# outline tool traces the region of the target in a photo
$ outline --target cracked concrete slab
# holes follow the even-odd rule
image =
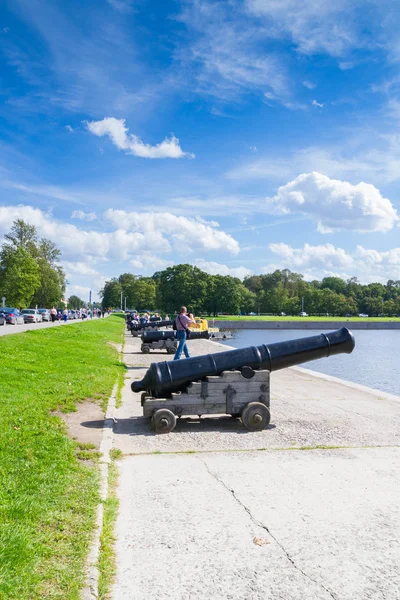
[[[400,556],[398,538],[400,523],[397,501],[399,449],[361,449],[357,450],[306,451],[235,454],[137,456],[124,459],[120,466],[121,481],[120,496],[121,504],[117,533],[118,576],[113,598],[117,600],[150,598],[159,599],[235,599],[336,600],[395,599],[400,588]],[[253,542],[255,537],[265,538],[269,543],[260,547]]]
[[[373,390],[352,389],[336,381],[326,381],[307,372],[291,369],[273,374],[272,409],[272,427],[262,432],[248,433],[239,421],[224,416],[181,421],[171,435],[156,436],[141,415],[140,396],[130,392],[130,380],[142,377],[148,364],[156,359],[167,360],[167,354],[146,356],[138,353],[140,341],[128,337],[125,353],[128,369],[122,407],[117,410],[113,444],[127,455],[120,463],[120,512],[117,524],[117,574],[113,592],[113,600],[157,599],[192,600],[220,599],[255,600],[393,600],[400,597],[400,550],[399,541],[400,521],[398,501],[400,444],[400,402]],[[199,354],[226,348],[207,341],[191,342],[191,352]],[[325,449],[303,450],[299,448],[318,445]],[[183,452],[187,454],[162,454],[166,452]]]

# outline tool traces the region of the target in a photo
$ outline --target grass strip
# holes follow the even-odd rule
[[[64,422],[50,412],[57,409],[65,412],[76,410],[76,403],[91,398],[99,403],[106,402],[122,368],[117,352],[109,342],[121,343],[124,326],[122,319],[115,316],[109,318],[39,330],[0,338],[0,482],[0,600],[53,599],[78,600],[85,576],[85,562],[95,521],[95,512],[99,499],[98,489],[99,475],[96,461],[80,462],[78,454],[87,450],[66,436]]]

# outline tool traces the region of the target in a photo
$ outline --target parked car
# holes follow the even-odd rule
[[[24,309],[20,312],[23,317],[25,323],[35,323],[42,322],[42,317],[38,310],[34,309]]]
[[[17,308],[12,308],[6,307],[2,309],[2,311],[6,317],[6,323],[15,325],[18,324],[24,324],[24,319],[20,312]]]
[[[302,317],[308,317],[308,314],[306,312],[302,311],[299,315]]]
[[[4,313],[2,312],[0,312],[0,326],[4,326],[6,323],[6,317]]]
[[[370,316],[367,314],[361,313],[357,315],[359,316],[358,317],[364,318],[368,318]]]
[[[51,317],[49,309],[41,308],[39,308],[38,311],[39,313],[42,317],[42,321],[50,321],[51,319]]]

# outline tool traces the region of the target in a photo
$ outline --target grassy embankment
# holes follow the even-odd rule
[[[118,361],[117,351],[107,342],[122,342],[124,320],[116,316],[107,319],[50,328],[0,338],[0,482],[0,600],[54,599],[78,600],[85,575],[85,561],[93,529],[98,495],[99,474],[96,462],[89,464],[80,462],[77,455],[85,449],[66,436],[63,421],[50,413],[54,410],[72,411],[79,401],[90,398],[104,406],[123,366]]]
[[[223,315],[215,317],[211,316],[202,317],[210,321],[214,319],[217,321],[227,320],[242,321],[276,321],[281,322],[300,321],[304,322],[311,321],[330,321],[353,322],[358,322],[362,321],[371,322],[400,322],[400,317],[359,317],[315,316],[304,317],[296,316],[287,316],[283,317],[279,316],[249,316],[227,315]]]

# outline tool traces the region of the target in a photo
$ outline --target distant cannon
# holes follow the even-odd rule
[[[151,418],[154,429],[159,433],[172,431],[176,423],[176,416],[195,414],[206,414],[225,413],[241,417],[244,425],[250,430],[261,430],[270,423],[270,391],[269,376],[271,372],[306,362],[342,353],[351,353],[355,346],[355,340],[351,332],[345,327],[333,332],[282,342],[228,351],[169,362],[152,363],[141,381],[134,381],[131,386],[133,392],[142,392],[143,416]]]
[[[152,350],[161,350],[165,349],[169,354],[175,353],[178,345],[178,341],[176,338],[176,331],[170,330],[172,331],[144,331],[141,337],[142,342],[141,351],[144,353],[148,353]],[[190,340],[204,339],[208,339],[209,335],[208,331],[202,331],[198,332],[190,332]]]
[[[132,320],[130,324],[130,328],[131,332],[134,337],[138,337],[140,331],[142,330],[149,329],[153,331],[158,331],[162,327],[173,327],[173,320],[165,320],[151,321],[146,323],[142,323]]]

